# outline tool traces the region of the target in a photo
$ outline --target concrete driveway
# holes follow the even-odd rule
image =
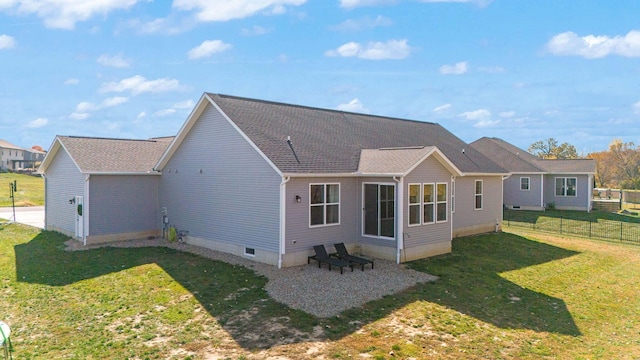
[[[14,221],[20,223],[40,228],[44,228],[44,206],[36,206],[32,207],[15,207],[15,220],[12,207],[0,207],[0,218]]]

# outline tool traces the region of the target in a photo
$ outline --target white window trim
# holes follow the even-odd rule
[[[432,188],[433,201],[431,202],[424,202],[424,198],[422,194],[421,199],[421,203],[422,201],[421,207],[422,213],[425,205],[431,205],[433,208],[433,221],[427,222],[424,221],[424,217],[422,215],[421,217],[421,221],[423,225],[435,224],[436,223],[437,215],[437,184],[435,183],[423,183],[421,189],[421,193],[422,193],[425,185],[430,185],[434,188]]]
[[[244,247],[244,255],[250,257],[255,257],[255,248]],[[248,251],[251,250],[253,251],[253,254]]]
[[[478,211],[483,210],[484,196],[484,187],[483,180],[479,179],[478,179],[474,181],[474,210]],[[480,198],[480,207],[477,207],[477,201],[478,195]],[[478,188],[477,184],[479,183],[481,184],[480,189],[480,193],[477,192]]]
[[[557,197],[577,197],[578,193],[578,184],[577,177],[555,177],[554,180],[554,196]],[[568,187],[567,180],[569,179],[575,179],[575,194],[573,195],[567,195],[567,191]],[[557,180],[559,179],[563,179],[564,186],[563,187],[563,194],[558,196],[557,191]]]
[[[530,191],[531,187],[531,178],[529,177],[520,177],[520,191]],[[522,184],[523,186],[522,181],[523,179],[527,179],[527,188],[525,189],[523,189]]]
[[[448,222],[449,218],[448,210],[449,208],[448,204],[449,202],[449,197],[448,199],[449,194],[448,187],[449,187],[448,183],[444,182],[445,183],[441,182],[442,183],[436,183],[435,188],[435,195],[434,199],[435,203],[435,207],[434,218],[436,223],[444,223]],[[447,209],[445,212],[445,220],[438,220],[438,205],[440,204],[443,203],[447,205]],[[443,201],[438,201],[438,185],[445,185],[445,200]]]
[[[391,186],[394,188],[394,207],[397,199],[397,183],[379,182],[362,182],[362,205],[364,209],[364,197],[365,185],[378,185],[378,187],[382,185]],[[368,234],[365,234],[365,215],[363,210],[361,218],[361,236],[369,238],[386,240],[395,241],[397,237],[394,230],[394,237],[380,236],[376,236]],[[397,222],[397,206],[394,210],[394,220]],[[378,208],[378,220],[380,220],[380,213]],[[397,232],[397,223],[394,226]],[[379,204],[379,196],[377,201]]]
[[[420,183],[408,183],[407,194],[407,219],[408,217],[407,226],[412,227],[419,226],[423,224],[422,212],[423,208],[422,195],[423,185]],[[412,206],[418,206],[418,223],[412,224],[410,215],[411,211],[410,210]],[[418,203],[411,203],[411,192],[410,190],[411,186],[418,186]]]
[[[451,187],[450,194],[451,192],[450,199],[451,197],[451,202],[450,206],[451,212],[453,215],[455,212],[455,177],[452,176],[451,183]]]
[[[340,225],[341,221],[341,187],[339,182],[337,183],[309,183],[309,204],[308,211],[309,221],[308,219],[309,228],[315,228],[332,226],[336,226]],[[338,185],[338,203],[330,203],[324,202],[321,204],[311,204],[311,190],[312,186],[320,186],[320,185],[324,186],[324,197],[323,201],[326,201],[326,191],[327,185]],[[326,209],[327,205],[338,205],[338,222],[329,224],[326,223]],[[323,223],[314,225],[311,224],[311,207],[319,207],[321,206],[323,207]]]

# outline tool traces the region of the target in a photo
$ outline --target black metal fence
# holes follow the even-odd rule
[[[538,231],[583,237],[631,243],[640,245],[640,224],[611,220],[595,218],[586,218],[582,219],[570,218],[560,215],[554,214],[550,215],[546,212],[524,211],[513,211],[509,210],[504,212],[503,226],[525,228]]]

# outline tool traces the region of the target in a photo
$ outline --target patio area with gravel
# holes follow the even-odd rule
[[[66,244],[69,251],[90,249],[102,246],[121,247],[147,247],[162,246],[195,254],[215,260],[246,267],[269,279],[265,289],[273,299],[295,309],[301,310],[318,317],[330,317],[335,316],[348,309],[361,306],[367,302],[400,292],[417,284],[436,281],[436,276],[408,269],[403,265],[385,260],[375,259],[375,269],[367,266],[363,272],[357,267],[352,271],[347,268],[342,275],[336,268],[329,272],[326,265],[319,269],[316,262],[306,265],[279,269],[274,266],[256,262],[238,256],[184,243],[171,243],[161,238],[151,240],[137,240],[106,244],[86,246],[75,240],[69,240]]]

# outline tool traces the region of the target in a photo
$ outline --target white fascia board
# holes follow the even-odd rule
[[[125,175],[130,176],[134,175],[139,176],[158,176],[162,174],[159,172],[106,172],[99,172],[89,171],[87,172],[83,172],[83,174],[92,175],[117,175],[121,176]]]
[[[40,173],[46,173],[46,170],[53,160],[53,159],[61,148],[65,151],[76,167],[80,173],[84,173],[71,154],[60,140],[57,135],[53,143],[50,148],[50,150],[45,157],[38,171]]]
[[[435,154],[434,158],[446,168],[452,175],[463,176],[463,173],[436,147],[433,147],[431,151],[426,154],[405,172],[402,176],[406,176],[410,173],[429,157]]]
[[[498,176],[502,177],[507,176],[512,176],[520,174],[524,174],[522,173],[464,173],[460,176],[466,177],[464,176]],[[539,173],[534,173],[537,174],[541,174]]]
[[[206,107],[210,100],[205,94],[203,94],[194,108],[191,112],[182,126],[155,166],[153,170],[162,170],[180,145]]]

